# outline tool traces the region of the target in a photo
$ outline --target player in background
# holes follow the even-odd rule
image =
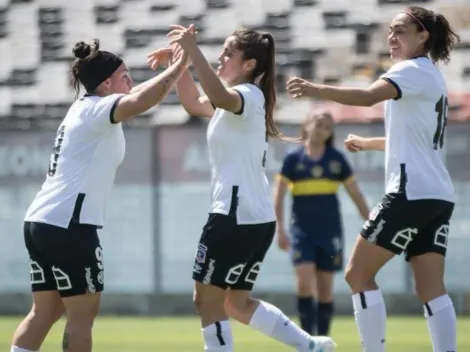
[[[323,98],[347,105],[370,106],[385,100],[385,137],[369,138],[350,135],[345,143],[349,151],[374,150],[385,151],[386,195],[371,214],[358,237],[349,263],[346,270],[346,279],[352,289],[355,314],[364,350],[368,352],[380,352],[385,350],[386,311],[383,297],[375,280],[376,273],[394,256],[404,253],[413,270],[417,294],[422,303],[435,352],[456,351],[456,313],[451,299],[447,293],[444,282],[444,267],[449,231],[449,224],[456,199],[452,182],[442,159],[441,151],[445,141],[445,128],[447,123],[448,93],[444,79],[436,65],[438,62],[449,63],[452,48],[460,40],[444,16],[424,8],[412,6],[405,9],[394,17],[391,23],[388,41],[393,66],[367,89],[335,87],[313,84],[299,78],[291,79],[287,84],[288,92],[295,97],[307,96]]]
[[[28,209],[25,217],[24,232],[25,245],[30,257],[33,304],[31,311],[18,327],[13,338],[11,352],[38,352],[51,327],[66,312],[67,320],[62,345],[63,352],[88,352],[92,350],[92,326],[99,309],[101,293],[104,283],[102,248],[96,230],[103,227],[106,210],[116,171],[125,155],[125,140],[121,123],[147,110],[161,101],[184,71],[189,58],[181,52],[175,63],[159,75],[134,88],[125,63],[113,53],[99,50],[99,43],[96,39],[91,46],[79,41],[73,50],[76,59],[72,67],[73,83],[78,98],[81,83],[88,92],[74,102],[59,127],[45,182]]]
[[[271,35],[247,29],[239,29],[226,39],[216,74],[197,45],[194,27],[185,28],[175,25],[169,35],[171,44],[181,46],[189,55],[205,95],[200,94],[189,72],[185,72],[177,84],[177,90],[181,103],[190,115],[210,117],[207,134],[212,177],[211,187],[212,201],[207,222],[202,232],[193,269],[195,284],[194,300],[201,320],[205,349],[210,352],[233,351],[233,342],[229,316],[301,352],[314,351],[332,352],[335,344],[329,337],[312,337],[301,329],[278,309],[269,303],[253,299],[250,294],[261,269],[262,263],[275,235],[275,216],[270,188],[265,172],[268,137],[282,137],[273,120],[273,112],[276,102],[275,79],[275,44]],[[151,63],[161,60],[157,52],[149,58]],[[226,88],[221,80],[227,83]]]
[[[340,184],[344,184],[347,192],[357,207],[361,216],[367,221],[369,211],[364,198],[353,176],[353,171],[342,153],[334,147],[334,118],[328,113],[313,113],[303,122],[302,133],[304,144],[286,155],[275,185],[275,206],[277,221],[278,245],[283,250],[290,250],[296,274],[297,288],[297,306],[302,329],[311,334],[329,335],[330,325],[334,309],[333,300],[333,286],[334,274],[343,269],[343,227],[339,201],[337,195]],[[286,232],[286,225],[284,221],[284,198],[288,187],[292,195],[292,221],[290,227],[290,240]]]

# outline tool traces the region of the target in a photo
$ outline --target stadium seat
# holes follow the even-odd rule
[[[61,118],[61,109],[73,100],[74,93],[68,82],[68,72],[72,58],[72,48],[77,41],[99,38],[103,49],[118,53],[125,60],[137,84],[157,74],[146,66],[146,55],[153,50],[168,44],[167,34],[170,24],[177,23],[187,26],[193,22],[199,31],[198,40],[202,50],[212,64],[216,65],[226,37],[240,26],[271,32],[276,40],[277,54],[277,83],[281,95],[279,109],[284,109],[283,104],[297,105],[286,109],[303,110],[309,103],[294,103],[283,96],[285,81],[291,76],[299,76],[320,82],[335,82],[360,86],[368,85],[390,67],[387,40],[389,21],[410,2],[398,0],[356,0],[353,7],[349,0],[104,0],[62,1],[58,0],[0,0],[0,49],[3,55],[0,70],[0,117],[33,119],[50,114],[50,119]],[[462,38],[462,43],[453,54],[451,64],[441,67],[452,94],[465,94],[470,88],[470,10],[465,0],[421,0],[412,2],[444,13]],[[175,92],[171,92],[161,106],[147,112],[145,121],[158,124],[184,123],[189,120],[178,101]]]

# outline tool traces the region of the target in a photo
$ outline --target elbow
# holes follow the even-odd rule
[[[363,93],[362,99],[360,99],[361,106],[370,107],[371,107],[382,101],[381,99],[377,97],[374,93],[368,90],[365,90]]]
[[[371,107],[378,103],[378,102],[374,97],[367,94],[367,95],[363,96],[365,97],[360,101],[360,106],[367,107]]]

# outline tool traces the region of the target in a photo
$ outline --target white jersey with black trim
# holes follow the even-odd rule
[[[211,119],[207,131],[207,137],[211,169],[211,186],[212,200],[209,213],[230,214],[236,214],[238,224],[257,224],[275,221],[275,216],[270,187],[265,171],[266,158],[268,147],[265,118],[265,101],[263,93],[255,84],[241,84],[232,88],[240,94],[242,105],[241,111],[237,114],[218,108]]]
[[[445,133],[447,122],[448,100],[448,91],[443,77],[439,70],[429,58],[421,57],[416,59],[406,60],[395,64],[381,78],[394,85],[398,92],[398,97],[394,100],[385,101],[385,130],[386,134],[385,159],[386,193],[395,193],[401,190],[406,191],[407,198],[411,200],[420,199],[435,199],[455,202],[455,194],[452,181],[442,159],[442,149],[445,142]]]
[[[117,169],[123,160],[125,152],[125,139],[121,123],[114,123],[113,114],[118,102],[124,95],[119,93],[104,97],[92,96],[85,96],[74,102],[59,127],[50,161],[49,169],[44,183],[26,213],[25,221],[46,223],[68,229],[70,222],[75,223],[93,225],[99,228],[103,226],[107,206]]]

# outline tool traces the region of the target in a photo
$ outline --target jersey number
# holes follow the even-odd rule
[[[438,114],[437,119],[437,128],[434,135],[433,142],[433,149],[437,150],[442,148],[444,143],[444,139],[445,131],[447,124],[448,100],[448,98],[444,96],[441,96],[440,100],[436,103],[435,110]]]
[[[51,177],[55,175],[57,168],[57,164],[60,152],[60,151],[64,136],[65,126],[61,126],[58,131],[56,137],[52,153],[50,159],[48,174]]]

